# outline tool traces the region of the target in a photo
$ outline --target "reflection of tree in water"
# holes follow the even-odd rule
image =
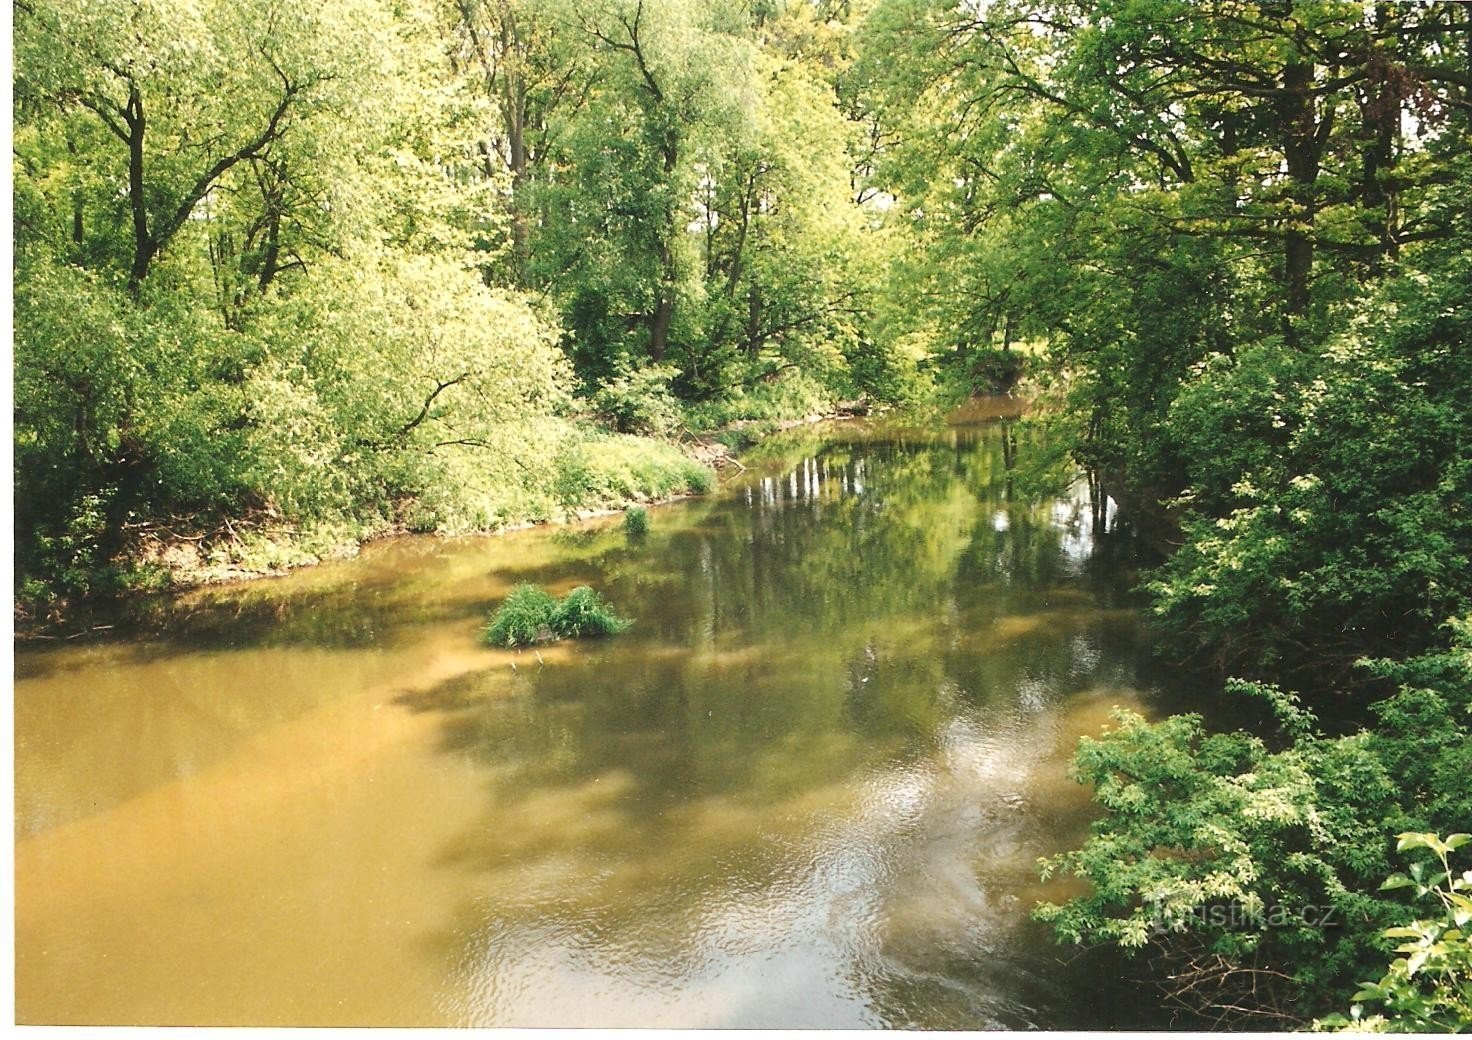
[[[516,539],[484,538],[461,541],[424,536],[396,540],[388,552],[371,545],[367,557],[299,571],[285,577],[197,590],[178,596],[141,597],[126,604],[124,614],[110,618],[120,632],[146,637],[160,653],[197,649],[299,646],[346,649],[405,645],[422,637],[425,628],[478,621],[515,581],[635,568],[650,561],[647,549],[630,543],[621,530],[607,524],[591,528],[558,528],[520,533]],[[683,522],[696,525],[715,502],[691,501],[681,506]]]
[[[1007,478],[1017,445],[990,431],[961,431],[942,443],[822,443],[794,464],[759,473],[691,526],[662,531],[647,557],[609,552],[596,558],[598,585],[639,624],[616,642],[580,645],[573,660],[539,669],[527,654],[514,676],[501,669],[457,679],[407,700],[412,708],[444,711],[444,750],[481,762],[490,779],[484,824],[444,851],[444,866],[480,874],[486,897],[467,905],[447,949],[484,949],[557,926],[562,943],[655,975],[699,973],[709,952],[700,923],[735,899],[761,901],[812,881],[814,830],[864,818],[863,777],[923,775],[960,716],[1027,728],[1080,689],[1130,680],[1137,651],[1129,619],[1101,616],[1077,562],[1090,530],[1057,502],[1008,502]],[[889,1022],[908,1022],[909,1009],[946,1006],[977,1013],[976,992],[1030,992],[1019,957],[983,965],[974,949],[927,971],[874,972],[863,982]],[[902,842],[868,835],[861,857],[878,887]],[[588,572],[588,559],[527,571],[522,577],[549,583]],[[998,1023],[1027,1025],[1021,1005],[990,1010]]]

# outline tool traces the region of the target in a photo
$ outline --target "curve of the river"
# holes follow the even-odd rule
[[[628,538],[615,519],[473,539],[408,538],[371,545],[355,560],[168,601],[154,622],[105,642],[18,651],[15,706],[17,1013],[23,1023],[776,1027],[1089,1028],[1155,1024],[1156,1014],[1110,963],[1055,947],[1028,909],[1072,890],[1037,882],[1036,858],[1080,840],[1091,814],[1088,793],[1067,778],[1076,738],[1102,729],[1115,705],[1150,712],[1161,692],[1122,565],[1103,549],[1083,493],[1025,496],[1014,477],[1032,441],[984,406],[933,430],[851,421],[798,430],[769,442],[715,495],[652,510],[648,536]],[[489,610],[521,580],[560,591],[590,583],[637,623],[615,639],[512,652],[482,648],[476,638]]]

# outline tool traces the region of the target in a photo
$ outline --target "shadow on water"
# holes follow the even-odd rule
[[[1168,692],[1170,676],[1152,663],[1131,590],[1134,561],[1082,484],[1062,495],[1023,494],[1017,468],[1038,445],[989,405],[947,427],[845,422],[796,431],[761,444],[718,495],[651,511],[648,536],[630,541],[614,519],[499,538],[397,540],[369,546],[360,557],[255,585],[213,589],[155,606],[140,635],[96,647],[17,655],[29,695],[18,706],[18,818],[36,834],[148,791],[169,793],[214,763],[221,788],[281,728],[335,762],[349,757],[339,726],[385,742],[412,722],[401,758],[382,766],[364,810],[342,809],[365,787],[353,773],[316,823],[372,836],[349,852],[299,836],[300,847],[332,866],[283,883],[314,913],[321,881],[345,910],[322,910],[322,929],[360,935],[379,862],[394,860],[412,888],[441,894],[413,928],[384,920],[379,949],[342,948],[345,981],[367,975],[354,958],[389,958],[393,970],[435,979],[435,1006],[395,1006],[398,1024],[723,1027],[1108,1028],[1166,1024],[1101,953],[1071,960],[1027,914],[1037,900],[1067,898],[1068,884],[1039,882],[1036,858],[1077,843],[1092,817],[1088,792],[1067,778],[1078,736],[1100,731],[1116,705],[1150,713]],[[560,591],[592,584],[635,626],[621,636],[508,653],[480,647],[475,636],[491,608],[522,580]],[[357,1024],[377,992],[343,1004],[329,985],[314,1022]],[[380,843],[437,816],[445,822],[423,848]],[[169,948],[208,946],[183,915]],[[258,1022],[228,998],[210,1021]],[[249,847],[272,847],[273,834],[248,832]],[[336,885],[341,870],[365,890]],[[90,711],[106,724],[77,728]]]
[[[442,851],[439,865],[475,878],[453,929],[436,938],[458,975],[446,999],[456,1021],[494,1025],[883,1026],[926,1028],[1136,1027],[1162,1023],[1103,954],[1067,960],[1027,914],[1036,899],[1066,897],[1066,889],[1037,882],[1035,859],[1080,838],[1092,811],[1086,792],[1065,779],[1076,736],[1104,726],[1111,706],[1145,707],[1140,681],[1150,651],[1125,593],[1096,560],[1085,500],[1024,501],[1006,493],[1016,445],[999,426],[898,435],[854,425],[778,443],[696,523],[659,525],[651,548],[517,569],[516,578],[558,586],[596,571],[599,587],[638,624],[617,641],[584,644],[553,665],[524,652],[514,673],[492,667],[401,698],[408,710],[443,713],[441,752],[476,762],[487,780],[482,821]]]

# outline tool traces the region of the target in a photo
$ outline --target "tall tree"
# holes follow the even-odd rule
[[[264,1],[254,4],[207,4],[140,3],[123,7],[52,2],[23,4],[16,10],[17,93],[24,107],[52,106],[63,120],[92,119],[112,138],[115,150],[111,162],[121,169],[128,236],[124,264],[129,290],[136,296],[158,259],[195,216],[201,204],[234,169],[262,162],[301,119],[334,100],[335,83],[354,54],[324,46],[330,33],[342,44],[353,38],[305,10]],[[109,235],[113,201],[105,198],[80,201],[73,212],[73,239],[87,239],[87,210],[102,209],[100,234]]]
[[[656,364],[663,360],[668,347],[681,282],[680,255],[693,188],[692,158],[698,133],[708,133],[737,116],[750,88],[744,81],[750,65],[740,60],[749,56],[748,28],[742,11],[719,4],[696,4],[675,0],[637,0],[629,4],[582,12],[578,23],[603,54],[615,57],[620,75],[609,87],[620,94],[637,123],[636,131],[655,161],[652,209],[644,218],[656,260],[655,285],[643,321],[647,328],[647,355]]]

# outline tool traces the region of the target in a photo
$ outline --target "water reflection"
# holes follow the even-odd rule
[[[445,722],[445,750],[480,758],[496,775],[484,822],[450,857],[500,897],[469,902],[449,947],[476,951],[459,964],[447,1007],[457,1020],[496,1025],[601,1025],[1022,1027],[1066,1021],[1071,1001],[1042,970],[1054,953],[1025,917],[1041,893],[1034,859],[1082,826],[1088,805],[1084,792],[1061,779],[1076,733],[1102,725],[1107,705],[1139,703],[1130,685],[1141,654],[1130,611],[1104,609],[1082,581],[1094,535],[1086,500],[1006,505],[1008,525],[994,523],[1006,479],[999,430],[949,430],[941,440],[900,445],[857,427],[855,439],[831,433],[810,452],[755,471],[698,526],[666,533],[657,556],[684,580],[662,584],[653,601],[637,566],[610,565],[603,578],[614,602],[641,604],[640,625],[619,643],[587,648],[573,666],[538,670],[516,707],[488,692]],[[557,580],[557,567],[529,576]]]
[[[936,430],[839,423],[769,442],[720,496],[652,512],[649,536],[631,541],[611,522],[489,540],[405,540],[311,573],[167,603],[143,637],[86,654],[64,651],[30,658],[17,692],[18,911],[18,1004],[24,1021],[793,1027],[1070,1028],[1151,1023],[1147,1008],[1103,969],[1070,969],[1026,913],[1036,899],[1061,892],[1036,881],[1035,858],[1077,839],[1088,822],[1088,795],[1065,777],[1077,735],[1099,730],[1114,704],[1148,708],[1147,653],[1116,560],[1102,561],[1088,492],[1027,501],[1012,478],[1028,438],[991,421]],[[476,647],[473,635],[488,609],[517,581],[596,586],[637,624],[620,638],[510,653]],[[185,991],[161,982],[206,955],[229,980],[207,975]],[[260,810],[211,817],[201,842],[200,805],[246,801]],[[132,841],[133,869],[108,874],[102,850]],[[346,731],[362,734],[354,765],[334,745]],[[365,782],[341,789],[318,778],[329,767]],[[194,899],[213,907],[204,933]],[[118,916],[123,901],[150,913]]]

